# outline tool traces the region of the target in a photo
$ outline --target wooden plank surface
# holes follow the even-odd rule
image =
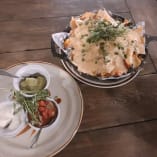
[[[152,64],[152,61],[150,57],[149,58],[149,54],[148,56],[145,60],[145,65],[144,63],[143,69],[140,74],[140,75],[144,75],[149,74],[156,73],[156,70],[154,64]]]
[[[104,0],[96,0],[98,1],[92,0],[83,0],[85,1],[79,0],[67,0],[69,1],[61,0],[1,0],[0,3],[0,21],[6,20],[25,19],[37,18],[52,17],[67,16],[76,15],[88,10],[93,10],[105,7],[109,9],[113,10],[117,12],[127,12],[128,10],[126,6],[125,5],[125,0],[112,0],[108,1]]]
[[[6,68],[13,65],[17,64],[21,62],[32,61],[40,61],[52,63],[57,65],[63,68],[62,64],[61,63],[58,58],[54,58],[51,53],[51,50],[49,49],[45,50],[41,50],[29,51],[23,51],[12,53],[2,53],[0,54],[0,58],[2,59],[0,63],[0,67],[2,68]]]
[[[50,48],[50,44],[51,36],[52,33],[61,31],[66,28],[68,21],[69,23],[69,18],[65,17],[61,18],[54,18],[36,19],[26,20],[14,21],[10,21],[0,22],[0,52],[3,53],[7,51],[12,52],[22,50],[35,49]]]
[[[80,133],[76,135],[76,136],[66,149],[65,148],[62,152],[55,156],[58,157],[88,157],[86,156],[95,157],[156,157],[157,155],[157,148],[156,150],[157,142],[157,123],[156,121],[154,122],[150,122],[132,125],[113,128],[103,130]]]
[[[157,46],[155,41],[149,45],[150,54],[144,67],[144,71],[137,78],[127,85],[113,89],[100,89],[88,86],[82,83],[78,83],[81,89],[84,99],[84,103],[85,109],[82,123],[79,132],[67,148],[57,155],[59,157],[84,157],[88,156],[93,157],[119,157],[123,156],[128,157],[153,157],[157,156],[157,144],[156,140],[157,136],[157,85],[157,52],[156,54]],[[85,11],[92,10],[105,7],[110,10],[117,12],[126,17],[132,16],[136,22],[143,20],[146,21],[146,32],[153,35],[157,34],[157,21],[155,17],[157,12],[157,0],[96,0],[87,0],[83,1],[79,0],[15,0],[0,0],[0,59],[1,57],[0,67],[4,68],[23,61],[42,61],[51,62],[63,68],[58,59],[52,57],[50,49],[50,42],[51,34],[54,32],[62,31],[68,23],[71,16],[73,15],[77,15]],[[156,70],[154,67],[156,64]]]
[[[157,118],[157,112],[156,108],[157,100],[157,91],[156,93],[157,85],[157,76],[155,73],[154,75],[150,75],[140,76],[130,83],[124,86],[112,89],[102,89],[94,88],[84,85],[80,86],[84,97],[85,107],[84,117],[82,123],[80,131],[81,130],[86,130],[91,129],[104,128],[126,123],[131,123],[139,121],[145,121],[145,120]]]
[[[37,49],[50,48],[50,44],[51,34],[56,32],[60,32],[63,31],[68,24],[71,17],[61,17],[59,18],[52,18],[36,19],[24,20],[10,21],[6,21],[0,22],[0,53],[8,52],[12,52],[24,50],[33,49]],[[121,13],[119,14],[125,17],[130,18],[130,14],[126,13]]]
[[[157,20],[156,16],[157,10],[157,1],[155,0],[138,0],[138,5],[136,0],[127,0],[128,6],[130,10],[132,15],[136,22],[141,21],[145,21],[146,25],[146,33],[148,34],[157,36]],[[150,53],[156,67],[157,69],[157,41],[155,42],[150,43],[149,48],[149,53]]]

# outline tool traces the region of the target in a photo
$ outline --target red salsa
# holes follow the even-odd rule
[[[58,113],[58,111],[56,106],[54,102],[52,101],[45,100],[41,100],[39,101],[38,102],[38,110],[37,112],[38,122],[36,122],[33,124],[32,123],[30,116],[28,116],[29,118],[30,123],[33,125],[37,127],[47,127],[45,126],[49,125],[55,121],[57,117]]]

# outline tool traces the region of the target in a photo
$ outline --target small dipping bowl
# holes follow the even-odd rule
[[[30,119],[29,116],[28,114],[28,123],[33,129],[37,130],[45,128],[51,126],[51,127],[56,125],[56,124],[58,120],[60,115],[60,111],[59,107],[57,103],[54,99],[50,98],[47,98],[46,102],[47,101],[52,102],[55,108],[56,112],[54,116],[49,122],[45,124],[40,126],[34,125],[32,124]]]
[[[22,91],[21,92],[20,86],[20,82],[27,77],[31,76],[35,74],[39,74],[45,78],[46,80],[46,84],[44,88],[42,89],[47,89],[50,83],[50,75],[47,70],[43,67],[39,65],[35,64],[30,64],[28,65],[27,65],[21,68],[17,71],[15,75],[19,77],[20,78],[14,78],[13,81],[13,85],[15,90],[20,91],[23,96],[27,97],[31,97],[35,95],[35,93],[33,93],[29,94]]]

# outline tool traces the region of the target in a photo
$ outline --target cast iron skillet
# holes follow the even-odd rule
[[[153,36],[145,34],[144,33],[145,39],[145,54],[140,56],[144,59],[143,60],[141,64],[138,68],[134,69],[129,69],[128,73],[117,77],[111,77],[105,78],[97,76],[92,76],[78,71],[77,66],[74,65],[68,57],[68,55],[56,45],[53,39],[51,37],[51,50],[54,57],[57,57],[63,60],[64,61],[68,62],[77,73],[83,77],[90,80],[100,81],[103,82],[105,80],[109,80],[114,81],[126,78],[128,78],[132,75],[135,75],[135,73],[139,73],[139,71],[141,71],[142,66],[143,68],[145,58],[148,56],[148,46],[151,41],[157,41],[157,36]],[[112,14],[111,16],[115,19],[123,22],[125,19],[125,18],[117,14]],[[69,26],[63,31],[69,33],[71,29]],[[135,26],[135,23],[131,22],[130,21],[129,26],[131,28]]]

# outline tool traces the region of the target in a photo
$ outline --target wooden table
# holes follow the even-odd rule
[[[100,89],[88,86],[78,82],[84,98],[84,105],[85,107],[83,119],[79,130],[75,137],[72,141],[63,151],[56,155],[58,157],[130,157],[153,157],[157,156],[157,74],[157,42],[152,42],[149,46],[149,50],[150,54],[145,65],[143,72],[134,80],[125,86],[113,89]],[[113,11],[126,17],[132,18],[135,22],[144,20],[146,23],[146,30],[147,34],[157,35],[157,0],[83,0],[2,0],[0,2],[0,67],[4,68],[17,63],[25,61],[44,61],[53,63],[63,68],[63,67],[58,59],[52,57],[50,46],[51,33],[62,31],[68,23],[71,16],[74,15],[78,15],[84,11],[98,9],[104,7]]]

